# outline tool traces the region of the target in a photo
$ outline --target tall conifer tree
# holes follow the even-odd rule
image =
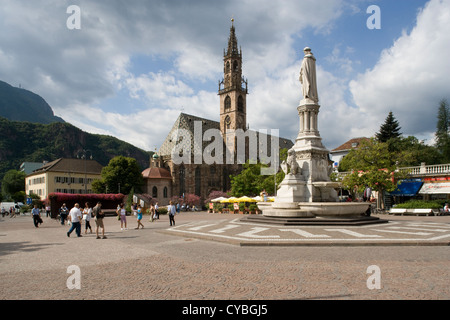
[[[393,111],[390,111],[385,121],[381,126],[379,132],[376,133],[375,136],[379,142],[386,142],[392,138],[396,138],[401,136],[400,127],[398,122],[395,118],[392,112]]]
[[[437,129],[435,134],[436,140],[436,147],[441,153],[444,158],[443,161],[446,162],[450,160],[450,136],[449,132],[450,120],[450,108],[448,103],[446,99],[442,99],[440,102],[438,112],[437,119],[438,117],[437,125]]]

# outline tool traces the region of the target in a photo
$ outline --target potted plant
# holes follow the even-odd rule
[[[246,206],[245,208],[245,204],[244,202],[240,202],[239,205],[239,212],[240,214],[244,214],[247,213]]]
[[[257,214],[258,212],[258,208],[256,204],[252,203],[251,205],[250,203],[249,210],[250,214]]]

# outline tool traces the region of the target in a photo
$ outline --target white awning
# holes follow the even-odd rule
[[[450,182],[438,182],[436,183],[424,183],[422,187],[419,192],[419,194],[450,194]]]

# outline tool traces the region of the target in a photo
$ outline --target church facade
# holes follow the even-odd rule
[[[218,93],[220,100],[219,111],[219,122],[181,112],[157,153],[157,162],[154,158],[150,162],[150,167],[143,172],[148,195],[157,195],[153,198],[161,205],[167,205],[171,197],[182,197],[187,194],[194,194],[200,196],[203,201],[213,191],[229,191],[231,187],[230,176],[239,174],[246,160],[261,160],[261,154],[266,157],[274,156],[274,152],[279,153],[279,149],[290,149],[293,145],[292,140],[272,136],[268,134],[250,130],[247,124],[247,106],[248,84],[242,75],[242,50],[238,49],[238,44],[233,23],[230,29],[227,48],[224,52],[224,77],[219,83]],[[157,166],[160,178],[153,177],[148,173]],[[161,186],[165,191],[158,192]]]

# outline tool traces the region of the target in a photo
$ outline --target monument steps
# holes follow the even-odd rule
[[[240,220],[241,222],[254,223],[270,224],[286,226],[357,226],[373,224],[387,223],[389,220],[384,220],[376,217],[364,216],[352,218],[317,218],[287,217],[266,216],[260,215],[253,216],[249,216],[245,217]]]

